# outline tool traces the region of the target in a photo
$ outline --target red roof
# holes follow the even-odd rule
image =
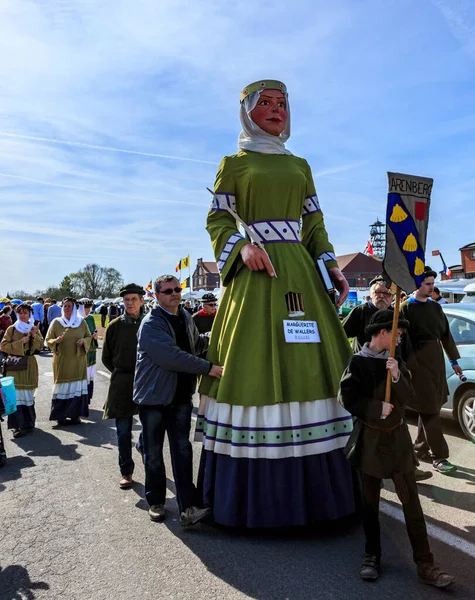
[[[218,274],[219,272],[217,266],[217,264],[218,263],[209,261],[210,262],[204,262],[203,260],[202,265],[209,273],[214,273]]]
[[[367,255],[360,252],[339,256],[336,258],[340,269],[342,272],[353,273],[372,273],[377,274],[381,273],[382,267],[382,260],[379,258]]]

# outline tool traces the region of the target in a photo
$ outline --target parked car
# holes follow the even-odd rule
[[[465,294],[461,301],[463,303],[475,303],[475,283],[472,283],[467,285],[464,289]]]
[[[448,416],[457,420],[465,436],[475,442],[475,304],[465,303],[441,305],[448,319],[451,332],[460,354],[459,364],[463,371],[467,381],[463,382],[454,372],[447,357],[445,356],[446,364],[447,382],[449,390],[448,402],[442,408],[441,416]]]

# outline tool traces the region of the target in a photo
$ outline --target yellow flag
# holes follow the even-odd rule
[[[181,262],[181,268],[184,269],[189,267],[190,263],[190,259],[189,254],[188,256],[182,259]]]
[[[185,279],[185,280],[180,283],[180,287],[183,289],[187,288],[188,286],[188,278]]]

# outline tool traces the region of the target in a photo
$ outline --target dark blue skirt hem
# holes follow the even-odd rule
[[[49,420],[52,421],[61,421],[69,418],[70,419],[75,420],[81,417],[89,418],[89,409],[88,394],[68,399],[53,399]]]
[[[339,449],[328,453],[296,458],[268,459],[233,458],[204,450],[201,457],[198,481],[198,489],[204,505],[212,508],[215,522],[230,527],[265,528],[295,527],[340,519],[355,514],[359,505],[359,484],[357,476],[341,450]]]

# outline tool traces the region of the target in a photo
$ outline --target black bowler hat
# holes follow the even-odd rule
[[[134,294],[145,295],[145,291],[142,286],[138,286],[140,285],[133,283],[131,283],[126,285],[120,290],[119,294],[122,298],[123,297],[127,294]]]
[[[365,333],[371,336],[376,334],[383,330],[391,331],[393,327],[393,323],[394,311],[386,309],[384,310],[380,310],[373,314],[371,318],[370,323],[365,329]],[[399,315],[397,328],[408,329],[409,327],[409,322],[400,316]]]

